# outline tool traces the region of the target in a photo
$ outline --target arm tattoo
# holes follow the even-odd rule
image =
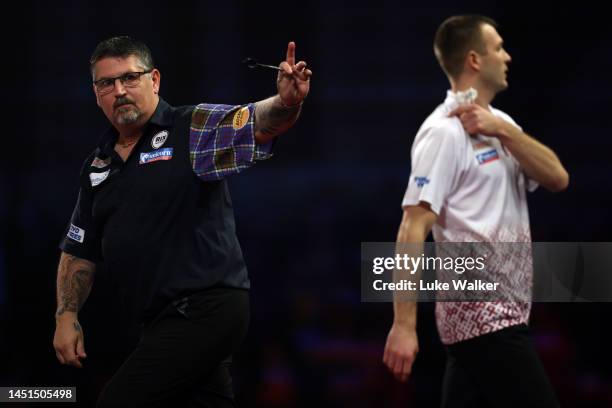
[[[64,253],[62,253],[58,270],[57,283],[57,306],[56,316],[60,316],[65,312],[78,312],[84,303],[90,292],[93,282],[95,266],[92,262]]]
[[[289,128],[296,121],[301,109],[301,104],[296,105],[291,107],[287,107],[282,104],[279,96],[275,96],[255,103],[255,133],[260,132],[267,140],[280,134]]]

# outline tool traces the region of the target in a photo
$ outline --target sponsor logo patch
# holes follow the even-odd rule
[[[485,152],[476,155],[476,158],[479,164],[480,165],[488,163],[499,159],[499,157],[498,153],[496,149],[492,149]]]
[[[144,153],[140,153],[140,159],[139,164],[145,164],[157,161],[164,160],[171,160],[173,153],[173,148],[164,148],[156,151]]]
[[[93,187],[94,187],[98,185],[104,181],[108,176],[110,172],[110,169],[106,171],[101,173],[90,173],[89,175],[92,186]]]
[[[244,127],[247,123],[250,115],[248,107],[244,107],[236,112],[234,115],[233,120],[233,127],[236,131]]]
[[[429,183],[430,181],[428,178],[424,177],[414,177],[414,180],[417,186],[417,187],[421,188],[425,185]]]
[[[68,229],[67,237],[71,239],[80,243],[83,243],[85,234],[85,230],[78,227],[73,224],[70,224],[69,231]]]
[[[152,139],[151,144],[154,149],[157,149],[163,145],[166,141],[168,137],[169,133],[166,129],[154,135]]]
[[[103,168],[107,166],[111,163],[111,161],[110,157],[107,158],[103,160],[97,157],[95,157],[91,164],[91,167],[99,168]]]

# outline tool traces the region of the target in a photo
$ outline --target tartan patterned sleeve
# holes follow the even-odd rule
[[[194,171],[199,178],[205,181],[218,180],[237,173],[253,165],[256,160],[263,160],[272,156],[271,152],[273,141],[262,145],[256,143],[254,135],[254,104],[241,105],[198,104],[194,109],[191,117],[189,147],[191,164]]]

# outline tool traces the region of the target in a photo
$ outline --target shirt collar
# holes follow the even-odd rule
[[[445,105],[454,104],[456,103],[455,98],[455,93],[451,90],[447,90],[447,94],[444,103]]]
[[[449,111],[454,109],[461,105],[460,104],[457,100],[457,94],[451,90],[447,90],[447,95],[445,99],[443,104]],[[490,112],[492,108],[492,107],[489,103],[488,108]]]
[[[173,122],[172,107],[164,100],[160,96],[158,104],[155,111],[149,121],[151,123],[160,126],[164,127],[171,126]]]

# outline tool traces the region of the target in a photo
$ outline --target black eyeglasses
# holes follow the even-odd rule
[[[137,86],[140,82],[140,77],[144,74],[152,73],[153,69],[148,70],[140,72],[128,72],[120,76],[112,78],[103,78],[99,80],[93,82],[97,91],[100,95],[104,95],[109,93],[113,91],[115,84],[116,80],[119,80],[123,86],[128,87],[133,87]]]

